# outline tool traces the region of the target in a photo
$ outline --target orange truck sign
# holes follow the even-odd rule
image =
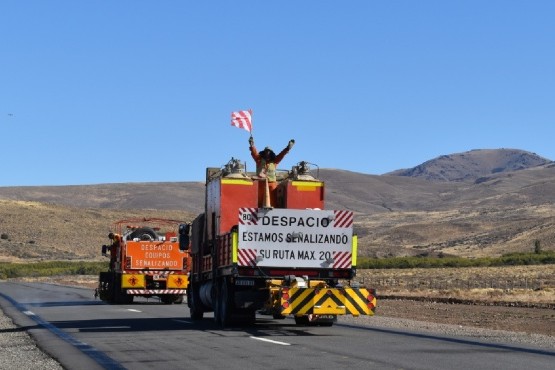
[[[142,269],[146,268],[153,269],[172,269],[181,270],[183,267],[183,263],[184,251],[179,250],[179,245],[177,241],[173,242],[156,242],[128,241],[126,244],[127,251],[126,252],[129,262],[128,269]]]

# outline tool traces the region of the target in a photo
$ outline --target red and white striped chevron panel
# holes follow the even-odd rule
[[[352,253],[350,252],[334,252],[333,256],[334,260],[333,265],[332,263],[330,267],[335,268],[351,268],[352,260]]]
[[[177,271],[159,270],[132,270],[128,269],[123,272],[130,273],[137,273],[137,272],[141,274],[152,276],[156,275],[160,277],[167,277],[167,275],[174,274],[180,274],[184,273],[181,271]]]
[[[258,219],[258,212],[257,208],[240,208],[239,211],[239,224],[244,225],[257,225]],[[251,216],[250,217],[246,216],[247,217],[241,217],[241,216],[246,214]]]
[[[238,264],[241,266],[252,266],[252,267],[256,266],[257,249],[240,249],[238,252]]]
[[[339,210],[335,210],[334,212],[335,218],[334,223],[334,227],[345,228],[347,228],[352,227],[353,223],[353,212],[351,211]]]

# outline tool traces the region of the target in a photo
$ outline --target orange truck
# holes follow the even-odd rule
[[[187,302],[192,320],[201,320],[206,312],[213,312],[215,321],[221,326],[253,323],[258,315],[269,315],[275,319],[294,318],[296,325],[310,325],[331,326],[340,315],[373,315],[376,305],[375,291],[354,283],[357,259],[357,236],[353,232],[354,215],[350,210],[324,210],[324,182],[314,177],[309,163],[301,162],[289,171],[279,171],[276,193],[271,194],[266,180],[247,172],[243,163],[233,158],[222,168],[206,168],[205,212],[196,217],[191,226],[191,254],[192,262],[187,293]],[[261,188],[264,192],[261,205],[258,194]],[[264,181],[261,187],[259,181]]]
[[[154,218],[137,218],[122,220],[115,222],[108,236],[112,243],[102,246],[102,254],[110,258],[109,270],[99,274],[99,284],[94,295],[105,301],[117,304],[128,304],[133,302],[134,297],[139,296],[148,297],[159,297],[160,301],[166,304],[182,303],[188,283],[188,269],[190,265],[190,256],[188,250],[190,225],[182,221],[177,220]]]

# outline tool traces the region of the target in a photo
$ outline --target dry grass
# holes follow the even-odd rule
[[[523,209],[478,211],[465,210],[393,212],[356,216],[355,230],[359,235],[359,245],[360,255],[377,257],[445,254],[467,257],[497,256],[515,251],[533,251],[535,240],[540,240],[544,250],[555,250],[555,205],[543,205]],[[113,222],[123,218],[136,217],[165,217],[190,221],[196,215],[191,212],[168,210],[121,210],[102,208],[83,208],[36,202],[0,200],[0,232],[8,235],[10,240],[0,240],[0,261],[13,261],[35,259],[90,259],[99,257],[98,251],[101,245],[107,242],[106,237]]]
[[[11,279],[12,281],[33,282],[39,282],[62,285],[69,286],[85,287],[86,288],[95,289],[98,285],[98,276],[94,275],[69,275],[67,276],[60,276],[38,277],[27,277],[15,278]]]
[[[374,257],[432,255],[441,254],[473,258],[497,256],[515,252],[530,252],[534,250],[534,240],[540,240],[543,250],[555,250],[555,205],[547,204],[520,208],[506,208],[474,210],[469,207],[455,210],[435,211],[392,212],[365,216],[357,215],[355,227],[358,234],[361,254]]]
[[[156,217],[177,219],[187,221],[192,220],[192,214],[178,211],[140,210],[124,210],[81,208],[42,203],[37,202],[0,200],[0,233],[6,233],[9,238],[0,240],[0,262],[13,262],[39,260],[103,260],[100,251],[102,245],[109,242],[107,236],[111,229],[112,223],[121,219],[135,217]]]
[[[534,266],[478,267],[457,268],[409,269],[393,269],[359,270],[356,278],[366,286],[377,288],[379,295],[393,295],[409,297],[446,297],[464,300],[490,302],[502,302],[541,303],[555,304],[555,265],[539,265]]]

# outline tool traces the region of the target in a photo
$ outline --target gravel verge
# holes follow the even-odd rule
[[[378,329],[384,329],[389,330],[394,329],[405,330],[435,336],[454,336],[471,341],[490,342],[517,346],[532,347],[536,347],[548,350],[555,350],[555,337],[541,334],[518,332],[502,330],[495,330],[483,328],[449,324],[445,324],[401,318],[380,316],[362,317],[357,318],[347,316],[339,318],[338,322],[342,324],[357,325]]]
[[[34,370],[38,369],[53,370],[64,369],[61,365],[38,348],[35,342],[29,334],[23,329],[17,327],[9,317],[5,315],[3,310],[0,308],[0,369],[11,370],[15,369],[22,370]]]

